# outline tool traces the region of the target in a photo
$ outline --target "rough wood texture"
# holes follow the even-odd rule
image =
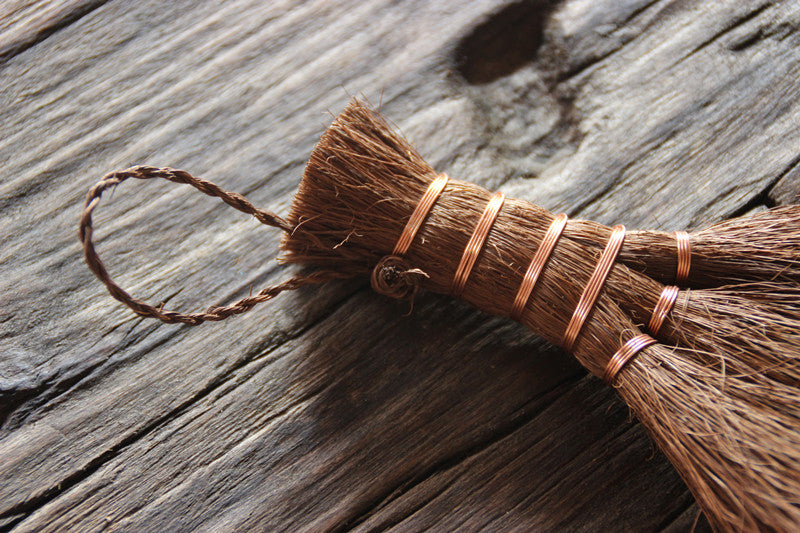
[[[16,531],[112,530],[421,530],[687,530],[698,511],[683,483],[610,391],[573,361],[513,323],[485,316],[446,298],[421,295],[409,317],[406,306],[372,294],[365,284],[343,283],[281,297],[246,316],[194,329],[138,320],[109,297],[83,264],[77,237],[77,216],[85,190],[107,171],[139,163],[182,168],[246,195],[255,203],[285,214],[314,141],[353,91],[381,104],[436,168],[572,214],[639,227],[670,229],[696,225],[797,197],[800,156],[800,5],[790,2],[565,0],[561,2],[330,2],[11,2],[0,11],[0,205],[4,226],[0,255],[0,528]],[[185,187],[127,183],[101,206],[96,220],[99,249],[114,276],[136,295],[186,310],[229,301],[288,275],[275,261],[278,234]]]

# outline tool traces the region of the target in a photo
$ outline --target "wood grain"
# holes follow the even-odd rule
[[[0,7],[0,63],[12,56],[21,52],[44,40],[55,32],[73,22],[102,4],[107,0],[59,0],[53,1],[31,0],[5,0]]]
[[[563,530],[687,530],[696,518],[696,505],[675,472],[612,393],[565,355],[516,325],[433,295],[421,295],[409,317],[405,306],[374,295],[363,282],[341,283],[282,297],[245,316],[197,328],[168,326],[137,319],[110,298],[83,265],[76,231],[84,191],[107,171],[140,163],[183,168],[285,214],[314,141],[351,94],[365,94],[399,125],[436,169],[574,214],[633,226],[678,229],[796,198],[800,107],[800,4],[783,2],[597,1],[468,2],[229,1],[216,3],[175,1],[5,3],[0,18],[0,208],[4,228],[0,253],[0,528],[16,531],[113,530]],[[98,208],[98,249],[115,277],[135,295],[185,311],[225,303],[290,274],[276,262],[278,234],[183,186],[125,183]]]

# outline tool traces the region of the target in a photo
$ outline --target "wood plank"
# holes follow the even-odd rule
[[[12,56],[21,52],[31,47],[45,39],[56,31],[68,25],[103,4],[107,0],[58,0],[54,1],[30,0],[6,0],[0,6],[0,63]]]
[[[608,222],[673,229],[791,197],[798,154],[798,6],[776,3],[654,1],[533,3],[528,7],[488,0],[457,7],[427,2],[169,2],[107,2],[29,48],[7,57],[0,78],[0,203],[5,229],[0,256],[0,525],[20,531],[114,529],[454,529],[688,529],[697,511],[681,480],[610,391],[584,373],[575,362],[514,324],[482,315],[446,298],[423,294],[408,318],[405,307],[372,294],[361,281],[299,291],[240,318],[192,329],[138,320],[109,297],[83,266],[75,233],[81,197],[105,171],[139,163],[183,167],[285,214],[312,144],[352,90],[381,104],[436,168],[507,192]],[[186,188],[160,184],[124,184],[101,206],[97,219],[99,248],[111,271],[132,293],[185,310],[223,303],[288,276],[275,262],[279,235]]]

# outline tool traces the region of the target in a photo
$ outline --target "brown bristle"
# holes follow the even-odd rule
[[[393,132],[382,117],[360,102],[354,100],[336,119],[322,137],[312,153],[288,218],[289,222],[296,227],[295,231],[284,239],[283,246],[287,261],[327,266],[334,265],[357,272],[369,271],[380,256],[389,253],[416,201],[436,174],[409,143]],[[352,221],[352,225],[342,224],[343,219]],[[374,183],[381,183],[381,188],[371,188]]]
[[[690,235],[692,264],[686,290],[682,290],[656,337],[659,342],[642,350],[619,373],[614,385],[686,481],[717,531],[761,529],[794,530],[800,527],[800,362],[800,284],[800,207],[792,206],[725,222]],[[285,259],[366,276],[392,250],[414,208],[437,172],[369,106],[357,101],[348,106],[322,138],[312,154],[288,220],[296,228],[284,241]],[[674,234],[646,231],[631,232],[572,351],[585,367],[600,377],[617,348],[641,333],[666,284],[676,277],[676,240]],[[524,200],[506,199],[464,288],[463,299],[488,313],[508,315],[528,262],[553,219],[553,214]],[[590,221],[569,221],[523,311],[520,321],[548,340],[558,343],[611,231],[604,226]],[[402,260],[419,275],[414,278],[423,288],[448,294],[462,251],[492,193],[476,185],[450,179]]]
[[[572,353],[590,372],[612,383],[686,481],[714,528],[720,531],[763,530],[800,531],[800,259],[800,206],[790,206],[727,221],[694,233],[629,232],[588,221],[569,220],[545,258],[530,262],[556,217],[541,207],[492,193],[476,185],[450,178],[443,190],[428,188],[438,175],[407,142],[365,104],[355,101],[338,117],[313,151],[288,221],[183,170],[138,167],[108,174],[88,192],[79,231],[88,265],[113,295],[140,315],[171,322],[197,324],[241,314],[284,291],[346,277],[369,276],[376,291],[396,297],[412,296],[418,288],[457,295],[492,315],[517,315],[522,323],[552,343],[571,346]],[[136,299],[112,281],[93,245],[92,214],[103,192],[129,178],[166,180],[189,185],[287,233],[282,245],[287,261],[316,265],[317,271],[300,274],[227,305],[189,314],[163,309]],[[535,286],[515,305],[523,277],[539,260]],[[433,199],[411,225],[416,232],[405,229],[422,196]],[[650,321],[655,309],[665,310],[655,322]],[[642,330],[650,323],[656,323],[649,335]],[[677,278],[684,290],[672,285]]]
[[[515,307],[520,321],[548,341],[572,347],[571,352],[590,372],[612,383],[683,477],[716,530],[800,530],[800,260],[800,207],[790,206],[720,223],[693,234],[614,230],[591,221],[568,221],[545,262],[530,296]],[[509,315],[529,262],[556,217],[539,206],[494,194],[472,183],[449,179],[413,236],[403,229],[437,172],[378,115],[362,102],[352,102],[336,120],[312,154],[288,221],[208,182],[176,169],[137,167],[107,175],[88,193],[79,228],[87,264],[114,296],[139,314],[170,322],[196,324],[240,314],[286,291],[339,278],[370,275],[375,289],[398,298],[413,294],[419,287],[441,293],[457,293],[466,301],[491,314]],[[92,214],[103,192],[129,178],[166,180],[189,185],[289,234],[283,241],[286,260],[322,267],[308,274],[300,274],[227,305],[189,314],[163,309],[136,299],[112,281],[92,242]],[[642,331],[665,294],[671,294],[669,310],[649,337]],[[408,236],[409,249],[390,257],[401,234]],[[664,286],[688,272],[684,290]],[[623,249],[605,246],[611,240]]]

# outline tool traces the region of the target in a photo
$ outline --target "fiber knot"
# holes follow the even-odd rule
[[[397,299],[413,296],[417,291],[421,282],[429,276],[422,270],[410,267],[402,257],[389,255],[382,258],[374,268],[371,277],[371,286],[377,293]]]

